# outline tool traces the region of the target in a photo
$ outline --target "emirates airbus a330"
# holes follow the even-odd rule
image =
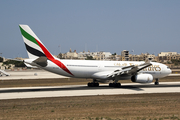
[[[151,83],[154,79],[156,80],[155,85],[159,85],[159,78],[162,78],[168,76],[171,72],[170,68],[163,64],[155,62],[151,62],[147,60],[145,62],[143,61],[137,62],[139,61],[107,61],[85,60],[65,60],[59,59],[55,57],[51,54],[40,40],[31,29],[28,25],[19,25],[22,36],[26,47],[29,58],[23,61],[26,65],[34,67],[35,66],[50,72],[65,76],[77,78],[80,78],[93,79],[93,82],[87,84],[91,87],[95,86],[99,86],[100,81],[101,83],[112,82],[108,84],[111,87],[119,87],[122,85],[117,81],[122,80],[131,79],[132,82],[143,83]]]

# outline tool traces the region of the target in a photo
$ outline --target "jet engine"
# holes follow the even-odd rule
[[[150,74],[138,74],[140,75],[135,75],[131,77],[131,81],[133,82],[142,83],[151,83],[153,80],[153,76]]]

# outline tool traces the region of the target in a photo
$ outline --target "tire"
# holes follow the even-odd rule
[[[109,87],[113,87],[113,83],[109,83]]]
[[[121,84],[120,83],[116,83],[116,87],[121,87]]]
[[[88,83],[88,85],[87,83],[88,87],[99,87],[99,83]]]
[[[99,87],[99,83],[94,83],[95,88],[96,87]]]
[[[88,87],[92,87],[92,83],[88,83]]]
[[[155,85],[159,85],[159,82],[155,82]]]

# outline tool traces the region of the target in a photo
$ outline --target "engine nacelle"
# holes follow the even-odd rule
[[[153,80],[153,76],[150,74],[138,74],[140,75],[135,75],[131,77],[131,81],[133,82],[142,83],[151,83]]]

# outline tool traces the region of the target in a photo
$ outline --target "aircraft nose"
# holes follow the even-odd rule
[[[170,75],[172,72],[172,70],[170,68],[168,72]]]
[[[172,73],[172,70],[168,67],[166,66],[164,70],[164,74],[168,75]]]
[[[172,70],[169,68],[166,69],[166,74],[168,74],[168,75],[172,73]]]

